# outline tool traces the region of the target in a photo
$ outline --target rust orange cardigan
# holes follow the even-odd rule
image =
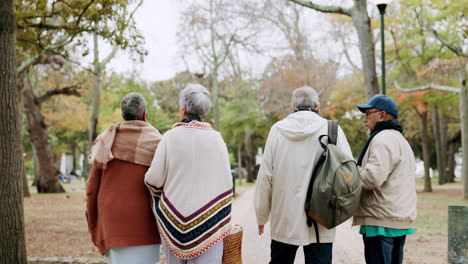
[[[160,244],[161,242],[155,218],[151,210],[151,197],[147,188],[144,183],[144,176],[149,167],[116,159],[109,162],[104,170],[93,166],[90,175],[87,186],[87,210],[86,214],[88,223],[88,228],[92,238],[93,243],[97,246],[102,255],[110,248],[119,247],[137,246],[155,244]]]

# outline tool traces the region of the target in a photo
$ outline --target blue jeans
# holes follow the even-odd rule
[[[399,264],[403,263],[403,252],[406,236],[392,237],[377,236],[375,237],[366,237],[363,235],[365,258],[367,264]]]
[[[305,258],[305,264],[332,264],[332,249],[333,243],[313,243],[303,247]],[[293,264],[296,256],[296,252],[299,246],[283,243],[278,241],[272,240],[271,245],[271,259],[270,264]]]

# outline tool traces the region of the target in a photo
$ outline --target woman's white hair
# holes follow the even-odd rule
[[[314,88],[307,86],[303,86],[305,87],[301,87],[294,90],[292,96],[292,103],[295,107],[299,109],[302,108],[307,108],[314,109],[320,105],[319,98],[318,94]]]
[[[180,92],[179,97],[179,107],[183,107],[185,104],[186,108],[187,115],[191,115],[196,116],[202,119],[207,115],[211,106],[210,93],[206,88],[199,84],[187,84],[185,88]]]
[[[147,103],[145,99],[141,94],[136,92],[126,94],[122,99],[121,102],[121,106],[122,116],[126,121],[133,120],[143,120],[147,107]]]

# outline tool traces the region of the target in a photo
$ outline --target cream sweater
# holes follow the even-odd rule
[[[306,245],[317,242],[313,226],[309,229],[304,208],[308,187],[311,177],[312,170],[323,150],[320,145],[318,139],[320,135],[327,134],[327,120],[312,112],[306,111],[300,111],[291,114],[284,119],[278,122],[272,127],[268,136],[262,161],[257,179],[254,201],[258,225],[262,225],[271,220],[271,239],[293,245]],[[320,243],[329,243],[335,240],[335,229],[327,229],[319,224]],[[343,131],[339,127],[337,145],[346,153],[352,156],[350,148]]]
[[[178,123],[170,130],[165,133],[158,147],[151,165],[145,177],[145,181],[154,195],[162,190],[161,198],[154,196],[153,210],[158,222],[158,226],[162,236],[172,253],[181,259],[189,259],[199,256],[226,236],[230,230],[230,222],[232,191],[232,179],[228,154],[226,146],[219,132],[213,130],[208,123],[194,122],[188,123]]]

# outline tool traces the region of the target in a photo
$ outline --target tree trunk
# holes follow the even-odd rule
[[[362,63],[363,72],[364,76],[364,82],[365,92],[367,100],[368,100],[374,95],[379,93],[379,89],[376,71],[375,54],[375,46],[371,29],[370,19],[367,12],[367,5],[366,0],[354,0],[354,7],[351,12],[352,21],[356,29],[358,35],[359,47]]]
[[[213,63],[215,64],[212,75],[212,86],[213,116],[214,122],[213,126],[215,130],[220,130],[220,123],[219,102],[219,90],[218,75],[218,71],[217,60]]]
[[[30,194],[29,188],[28,181],[26,173],[26,168],[24,168],[24,170],[22,171],[24,171],[22,179],[23,179],[23,197],[28,197],[32,196]]]
[[[441,112],[439,114],[439,122],[440,144],[440,154],[441,162],[440,160],[441,168],[442,172],[443,170],[443,174],[438,174],[440,175],[439,182],[440,184],[444,184],[448,182],[447,177],[447,148],[448,144],[447,135],[447,131],[448,127],[447,126],[446,117],[445,113]]]
[[[379,89],[378,84],[375,63],[375,50],[373,37],[371,29],[370,20],[367,11],[367,0],[353,0],[354,6],[350,9],[345,8],[338,6],[324,6],[316,4],[311,1],[297,0],[289,0],[320,12],[344,15],[352,17],[353,24],[357,32],[360,53],[362,61],[362,65],[364,77],[364,84],[366,97],[368,100],[374,95],[379,93]]]
[[[23,183],[23,197],[30,197],[30,193],[29,189],[27,176],[26,173],[26,168],[24,167],[22,179]],[[18,74],[16,78],[17,82],[18,91],[20,95],[24,92],[23,91],[24,83],[20,82],[21,81],[19,80],[24,81],[24,73],[22,74]],[[19,96],[18,100],[19,102],[18,104],[21,110],[19,111],[22,112],[23,110],[21,106],[25,105],[24,104],[24,100],[23,96]],[[21,124],[21,128],[20,128],[22,131],[22,121]]]
[[[92,114],[90,119],[89,136],[90,145],[92,145],[97,136],[97,131],[99,112],[100,104],[101,82],[102,67],[99,61],[99,55],[98,38],[95,32],[93,36],[94,38],[94,66],[93,79],[94,77],[93,84],[93,103]]]
[[[464,189],[464,199],[468,199],[468,97],[466,83],[466,64],[461,68],[460,81],[461,85],[460,104],[460,109],[462,133],[462,151],[463,155],[462,166],[462,178]]]
[[[76,149],[77,147],[76,143],[72,143],[71,145],[71,149],[70,152],[71,150],[72,160],[72,171],[75,171],[76,173],[77,168],[76,166],[77,162]]]
[[[238,170],[238,178],[243,178],[242,167],[242,142],[239,142],[238,145],[237,152]]]
[[[34,174],[33,183],[32,185],[37,187],[39,180],[40,176],[39,169],[39,163],[37,155],[37,151],[35,149],[33,144],[32,149],[33,156]]]
[[[92,113],[90,118],[89,127],[89,146],[91,147],[98,135],[98,131],[99,115],[101,92],[102,88],[101,86],[102,74],[105,67],[115,55],[119,47],[114,46],[112,50],[108,55],[103,61],[99,61],[99,49],[98,36],[95,32],[93,35],[94,47],[94,58],[93,65],[94,63],[93,78],[93,90]],[[87,179],[89,174],[89,168],[87,161],[87,153],[86,148],[84,152],[85,156],[85,160],[83,164],[82,172],[81,176]]]
[[[40,111],[40,105],[37,101],[31,86],[27,80],[24,84],[24,92],[23,90],[24,98],[25,112],[27,119],[27,129],[31,138],[31,141],[38,155],[37,155],[39,166],[39,181],[35,184],[39,193],[51,193],[66,192],[60,183],[58,177],[58,171],[56,159],[48,133],[44,118]]]
[[[24,230],[23,197],[22,189],[24,170],[21,134],[21,116],[19,103],[21,96],[17,86],[16,65],[17,64],[15,51],[16,39],[16,21],[14,0],[2,0],[0,3],[0,209],[0,263],[17,264],[27,264]]]
[[[246,160],[247,180],[250,183],[254,181],[255,161],[255,156],[253,152],[252,132],[245,132],[245,140]]]
[[[445,168],[443,160],[445,160],[445,155],[443,158],[442,155],[442,151],[441,149],[446,146],[442,146],[441,142],[440,129],[439,112],[438,108],[435,104],[432,109],[433,119],[433,129],[435,144],[436,149],[437,169],[439,178],[438,181],[439,185],[441,185],[445,183]]]
[[[422,148],[423,152],[424,170],[424,192],[432,192],[432,187],[430,175],[429,171],[430,169],[430,158],[429,147],[428,126],[428,112],[425,112],[421,114],[422,127]]]
[[[457,151],[457,146],[456,142],[450,141],[448,145],[447,160],[447,172],[446,179],[447,177],[447,182],[455,182],[455,173],[454,175],[456,163],[455,159],[456,149]]]
[[[85,142],[83,142],[83,148],[82,153],[84,157],[83,163],[81,169],[81,177],[87,181],[89,175],[90,167],[88,161],[88,154],[87,150],[89,149],[88,145],[85,140]]]

